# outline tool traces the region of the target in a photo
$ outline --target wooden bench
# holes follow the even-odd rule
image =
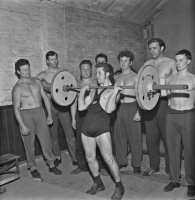
[[[6,154],[1,156],[0,157],[0,186],[5,184],[9,182],[17,179],[20,178],[19,169],[19,160],[20,156],[11,154]],[[15,171],[14,169],[15,167]]]

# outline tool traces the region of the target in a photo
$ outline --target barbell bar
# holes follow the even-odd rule
[[[143,66],[139,71],[137,75],[137,82],[136,86],[120,86],[124,89],[135,89],[136,93],[136,98],[138,103],[141,108],[145,110],[149,110],[153,109],[156,105],[159,99],[160,95],[159,90],[181,90],[188,89],[188,85],[161,85],[157,70],[154,66],[150,65],[146,65],[148,66]],[[78,91],[76,91],[82,88],[78,87],[77,84],[75,77],[70,73],[64,70],[59,72],[58,72],[54,77],[52,81],[51,88],[51,94],[54,101],[58,104],[62,106],[67,106],[71,104],[74,100],[76,96]],[[106,88],[108,89],[112,89],[115,87],[113,86],[91,86],[88,88],[93,89],[102,89]]]
[[[156,85],[158,84],[154,82],[151,86],[151,90],[149,89],[150,87],[148,87],[148,92],[150,91],[161,90],[173,90],[171,89],[177,90],[188,89],[188,85]],[[73,91],[75,90],[79,90],[83,87],[72,87],[69,85],[63,85],[63,90],[67,92],[73,90]],[[114,86],[89,86],[89,89],[114,89]],[[118,86],[121,87],[123,89],[135,89],[135,87],[133,86]]]

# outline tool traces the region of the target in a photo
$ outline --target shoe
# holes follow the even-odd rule
[[[111,200],[121,200],[123,196],[125,191],[123,186],[119,186],[121,187],[116,187],[116,188],[113,195],[111,196]]]
[[[53,168],[49,168],[49,172],[51,172],[55,174],[56,175],[61,175],[62,173],[63,172],[56,167],[51,167]]]
[[[154,173],[159,171],[160,170],[155,170],[155,169],[151,167],[149,168],[143,172],[142,171],[142,176],[149,176]]]
[[[105,190],[105,188],[103,184],[104,183],[100,184],[94,183],[92,186],[86,193],[88,193],[92,195],[95,195],[97,192]]]
[[[170,192],[171,191],[175,188],[179,188],[180,187],[180,183],[178,182],[170,182],[169,184],[164,187],[163,191],[166,192]]]
[[[34,169],[36,170],[31,171],[31,173],[33,180],[40,181],[40,182],[43,181],[39,172],[37,171],[39,170]]]
[[[108,175],[107,171],[103,168],[100,170],[100,174],[103,176],[108,176]]]
[[[135,174],[141,174],[141,168],[139,167],[133,167],[134,173]]]
[[[54,166],[56,167],[60,166],[58,165],[62,163],[61,159],[56,159],[54,162]]]
[[[195,195],[195,185],[188,185],[187,196],[190,197],[194,197]]]
[[[85,169],[87,170],[80,169],[79,167],[70,172],[70,174],[78,174],[83,172],[87,172],[89,170]]]
[[[6,192],[6,188],[5,188],[1,186],[0,187],[0,195],[2,195]]]

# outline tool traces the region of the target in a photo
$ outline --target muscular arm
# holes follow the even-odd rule
[[[86,110],[89,105],[92,101],[91,97],[90,95],[86,97],[85,96],[85,92],[88,88],[89,90],[89,86],[84,86],[80,91],[80,93],[78,99],[78,110],[81,111]]]
[[[47,92],[51,92],[51,84],[46,82],[44,72],[40,72],[37,76],[38,79],[41,80],[41,81],[43,85],[43,89]]]
[[[113,112],[116,108],[117,103],[120,97],[119,90],[120,90],[122,89],[117,86],[115,86],[115,87],[112,94],[111,95],[108,100],[105,106],[105,110],[108,114],[109,113]]]
[[[77,101],[78,103],[77,96],[71,105],[70,110],[72,121],[72,126],[75,130],[76,126],[76,121],[75,116],[76,118],[77,105]]]
[[[45,105],[48,115],[50,118],[52,116],[51,112],[51,108],[50,101],[45,92],[43,88],[43,86],[40,80],[36,79],[36,82],[39,84],[40,88],[40,92]]]

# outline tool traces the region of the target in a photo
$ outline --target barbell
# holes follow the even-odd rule
[[[141,108],[145,110],[149,110],[153,109],[156,105],[159,99],[160,95],[159,90],[179,90],[188,89],[188,85],[160,85],[160,81],[157,69],[154,66],[150,65],[146,65],[148,66],[143,66],[139,71],[137,75],[137,82],[136,87],[134,86],[120,86],[124,89],[135,89],[136,91],[136,98],[138,103]],[[70,73],[64,70],[62,70],[55,75],[52,81],[51,88],[51,93],[52,97],[55,102],[56,103],[62,106],[67,106],[71,104],[74,100],[76,96],[78,91],[76,91],[82,88],[77,86],[77,82],[74,76]],[[112,89],[115,87],[113,86],[90,86],[90,89],[104,89],[102,88]]]

